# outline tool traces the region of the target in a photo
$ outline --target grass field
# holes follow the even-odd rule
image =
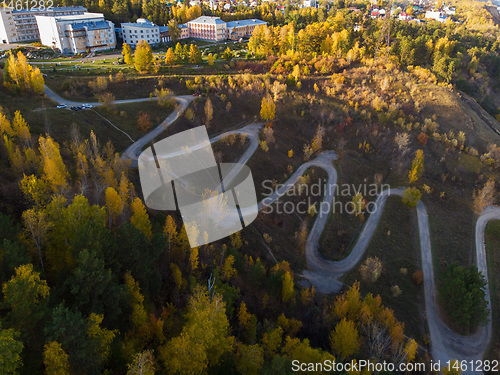
[[[75,112],[67,109],[55,109],[56,104],[47,98],[20,96],[6,108],[8,116],[13,116],[18,109],[30,126],[31,133],[35,135],[48,133],[57,141],[62,144],[70,140],[70,134],[72,126],[77,126],[82,136],[88,138],[92,130],[101,144],[111,141],[117,151],[124,151],[132,142],[127,136],[108,123],[105,119],[109,120],[114,125],[128,134],[134,141],[141,137],[144,133],[138,130],[136,124],[140,112],[148,113],[153,127],[159,125],[170,113],[173,108],[162,108],[154,102],[146,102],[117,105],[115,110],[109,111],[102,108],[87,109]],[[0,89],[0,101],[5,94]]]
[[[424,322],[422,318],[423,292],[421,288],[415,284],[412,278],[413,273],[420,269],[420,252],[418,238],[416,230],[416,219],[414,211],[403,205],[400,197],[389,197],[383,212],[380,223],[375,232],[362,260],[357,267],[344,276],[343,282],[350,285],[356,280],[360,280],[362,295],[370,292],[375,295],[380,294],[385,305],[394,310],[396,317],[405,324],[405,334],[415,338],[421,338],[424,334]],[[359,272],[359,267],[367,257],[378,257],[383,265],[383,270],[379,279],[375,283],[364,282]],[[396,297],[392,295],[391,288],[394,284],[402,289],[402,294]]]
[[[489,284],[492,306],[493,335],[487,357],[485,358],[496,359],[500,358],[500,275],[499,271],[500,267],[500,220],[489,221],[486,227],[485,234],[487,252]]]

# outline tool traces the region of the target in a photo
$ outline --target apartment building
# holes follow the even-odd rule
[[[188,22],[187,21],[187,25],[189,30],[189,35],[191,38],[208,40],[217,41],[221,41],[227,39],[227,24],[222,20],[218,17],[202,16]]]
[[[80,15],[57,16],[36,16],[36,20],[40,34],[41,43],[45,45],[53,48],[65,54],[72,54],[83,53],[87,51],[100,51],[116,48],[116,39],[114,25],[111,21],[105,20],[103,14],[99,13],[85,13]]]
[[[232,21],[226,23],[227,33],[227,39],[235,40],[239,40],[241,38],[246,37],[250,37],[253,33],[254,29],[258,26],[262,26],[267,24],[267,22],[257,19],[247,19],[245,20]]]
[[[13,43],[39,41],[40,35],[36,19],[36,16],[48,16],[57,17],[61,16],[82,15],[88,10],[80,6],[75,7],[53,7],[49,9],[42,9],[34,8],[17,10],[13,8],[5,7],[0,7],[0,43]]]
[[[152,45],[156,45],[161,42],[160,27],[150,21],[143,18],[139,18],[135,23],[121,23],[121,29],[123,40],[123,42],[129,45],[134,48],[140,40],[145,40],[148,44]]]

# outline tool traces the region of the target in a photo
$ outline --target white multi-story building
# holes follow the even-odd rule
[[[62,53],[67,54],[71,54],[82,53],[88,51],[100,51],[116,48],[116,39],[114,25],[111,21],[105,20],[103,14],[99,13],[85,13],[81,15],[59,16],[35,16],[40,32],[41,43],[58,50]]]
[[[17,38],[17,34],[14,22],[11,8],[7,8],[3,7],[4,8],[0,8],[0,42],[4,44],[11,43],[15,42]]]
[[[139,18],[135,23],[121,23],[121,29],[124,43],[129,45],[134,48],[140,40],[145,40],[148,44],[152,45],[156,45],[161,42],[160,33],[160,27],[150,21],[143,18]]]
[[[317,3],[316,5],[316,0],[303,0],[303,7],[316,7]]]
[[[202,16],[183,24],[179,24],[180,34],[179,40],[188,38],[209,40],[216,42],[228,39],[235,40],[245,37],[250,37],[257,26],[262,26],[268,23],[258,19],[249,19],[229,22],[225,22],[218,17]],[[148,44],[153,45],[160,43],[167,43],[172,41],[168,26],[158,26],[147,20],[143,19],[139,19],[134,23],[122,23],[121,27],[115,30],[123,41],[132,47],[135,48],[139,40],[145,40]]]
[[[86,11],[85,7],[78,6],[76,7],[53,7],[49,9],[43,9],[33,8],[18,10],[7,7],[0,7],[0,42],[5,44],[5,43],[28,42],[40,40],[40,35],[35,16],[54,16],[83,15]]]
[[[425,14],[425,18],[429,19],[433,19],[442,23],[446,21],[447,19],[446,14],[445,16],[444,12],[437,10],[427,10]]]
[[[192,38],[210,40],[217,41],[221,41],[227,39],[227,24],[222,20],[218,17],[201,16],[186,23],[189,29],[189,36]]]

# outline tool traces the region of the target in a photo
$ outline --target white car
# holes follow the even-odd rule
[[[93,105],[89,104],[88,104],[83,104],[82,107],[85,108],[90,108],[88,109],[93,108]]]
[[[68,107],[65,105],[67,104],[61,104],[56,107],[56,108],[60,109]]]

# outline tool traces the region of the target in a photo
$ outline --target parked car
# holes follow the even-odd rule
[[[89,104],[83,104],[81,107],[85,109],[89,108],[87,109],[93,108],[93,105]]]
[[[200,96],[200,92],[195,92],[197,93],[193,93],[193,96]]]
[[[81,108],[76,106],[72,106],[70,109],[74,111],[77,111],[81,109]]]
[[[56,108],[60,109],[65,108],[68,106],[65,104],[61,104],[56,107]]]

